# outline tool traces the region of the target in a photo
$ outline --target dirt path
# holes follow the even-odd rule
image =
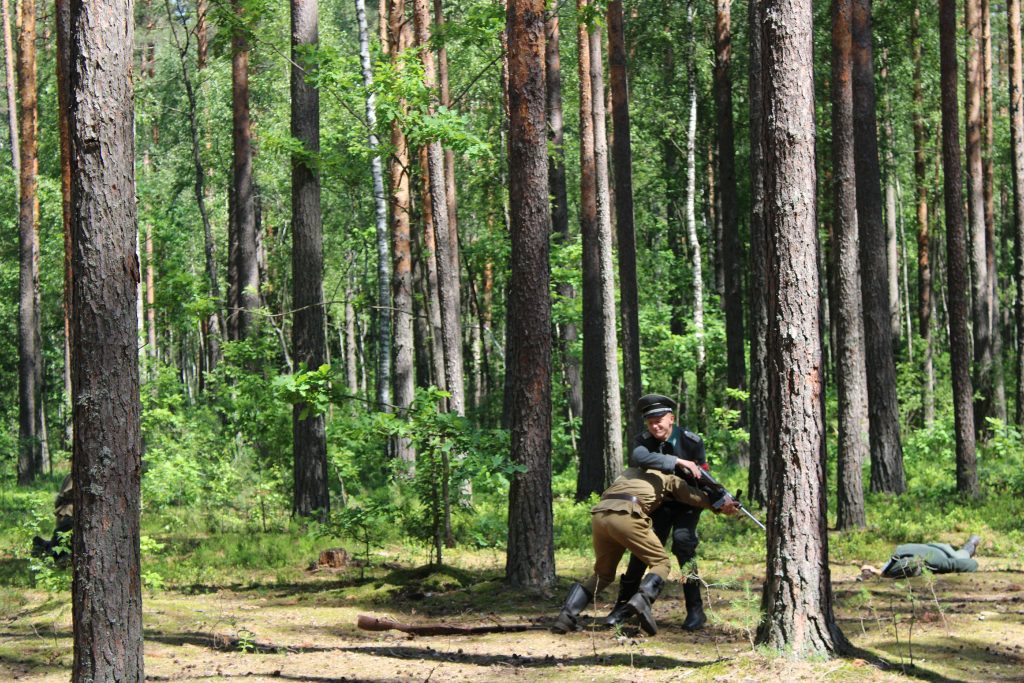
[[[361,582],[357,570],[332,574],[321,573],[294,584],[158,592],[145,597],[147,681],[304,681],[331,683],[346,681],[725,681],[881,681],[919,679],[934,681],[1024,681],[1024,567],[1018,558],[982,558],[980,573],[917,578],[899,582],[878,580],[858,581],[857,567],[832,567],[841,628],[859,650],[848,658],[806,663],[770,656],[751,647],[751,631],[756,621],[760,582],[754,567],[739,567],[730,573],[715,567],[717,584],[711,587],[711,624],[695,636],[679,629],[683,616],[681,585],[673,581],[655,608],[662,631],[650,639],[631,629],[615,632],[592,629],[566,636],[554,636],[545,630],[557,611],[564,584],[554,596],[524,596],[513,593],[496,581],[498,566],[456,571],[457,577],[438,580],[415,571],[382,570],[380,575]],[[69,604],[40,592],[6,591],[0,598],[0,681],[67,682],[72,657]],[[458,624],[531,623],[536,628],[525,632],[462,636],[413,637],[396,631],[377,633],[357,630],[355,623],[361,612],[414,623],[445,622]],[[605,613],[607,601],[592,613]]]

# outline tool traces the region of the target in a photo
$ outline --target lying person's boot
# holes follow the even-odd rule
[[[697,630],[703,627],[707,620],[703,608],[701,592],[701,583],[699,579],[688,579],[684,584],[684,596],[687,615],[682,625],[682,629],[690,631]]]
[[[570,589],[562,609],[551,629],[552,633],[564,634],[570,631],[578,630],[578,617],[590,602],[593,596],[580,583],[574,583]]]
[[[627,607],[638,616],[641,629],[649,635],[656,635],[658,628],[652,612],[652,605],[656,600],[661,591],[665,581],[661,576],[649,572],[643,578],[636,593],[627,601]]]
[[[982,540],[980,536],[976,535],[971,535],[965,543],[960,549],[968,554],[969,557],[973,557]]]
[[[640,583],[640,580],[628,580],[625,575],[620,575],[620,582],[618,598],[612,610],[605,618],[602,622],[605,626],[614,627],[622,623],[632,616],[633,612],[627,605],[630,598],[636,593]]]

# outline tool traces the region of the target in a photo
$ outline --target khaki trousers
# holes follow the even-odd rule
[[[671,566],[669,556],[652,529],[651,520],[648,516],[639,516],[626,511],[600,511],[592,514],[592,541],[595,554],[594,573],[582,584],[594,597],[607,586],[614,582],[618,564],[627,549],[649,567],[649,571],[667,580]]]

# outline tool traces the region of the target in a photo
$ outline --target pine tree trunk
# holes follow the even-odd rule
[[[614,132],[612,154],[615,183],[615,205],[622,339],[623,373],[624,388],[623,397],[628,408],[628,434],[635,435],[643,431],[643,419],[635,407],[641,393],[642,379],[641,375],[638,308],[636,240],[634,221],[631,141],[627,60],[622,0],[611,0],[608,4],[607,17],[613,127]]]
[[[73,574],[72,605],[74,644],[73,681],[144,681],[140,553],[140,490],[141,448],[136,300],[140,276],[137,258],[137,218],[135,198],[132,69],[134,14],[131,2],[71,0],[70,123],[72,156],[74,361],[75,421],[72,467],[74,486]]]
[[[1016,305],[1015,309],[1016,325],[1016,401],[1015,424],[1024,424],[1024,94],[1021,35],[1021,0],[1008,0],[1009,99],[1012,152],[1011,151],[1013,188],[1013,218],[1011,227],[1015,243],[1014,271],[1016,283]]]
[[[550,193],[552,198],[551,211],[552,231],[557,243],[565,244],[571,239],[569,219],[565,163],[564,134],[561,87],[561,76],[559,46],[559,19],[557,13],[550,12],[546,24],[545,60],[547,93],[546,101],[548,140],[552,152],[549,156],[548,166]],[[579,419],[582,412],[582,391],[579,360],[571,353],[570,348],[578,338],[577,326],[570,318],[559,325],[559,351],[563,368],[569,419]],[[574,299],[576,295],[574,288],[570,283],[559,282],[556,286],[557,295],[566,300]]]
[[[438,296],[441,309],[442,339],[444,350],[444,363],[446,387],[449,394],[448,405],[449,410],[459,415],[464,415],[464,396],[462,358],[462,341],[460,319],[460,290],[457,273],[453,270],[454,258],[452,252],[455,244],[451,239],[448,211],[441,209],[447,207],[444,159],[440,142],[435,140],[426,144],[429,190],[432,202],[438,281]],[[416,44],[423,48],[420,54],[424,70],[424,86],[432,91],[437,85],[434,56],[429,47],[431,39],[430,16],[427,0],[413,0]],[[432,96],[427,111],[432,114],[435,110],[436,97]]]
[[[872,371],[868,376],[871,467],[871,491],[901,494],[906,489],[900,435],[889,305],[885,228],[883,224],[872,51],[871,0],[854,0],[852,11],[853,47],[854,134],[858,216],[867,362]]]
[[[11,30],[9,0],[2,0],[2,10],[3,36],[4,44],[8,118],[12,168],[16,175],[20,175],[20,145],[18,132],[15,80],[14,51]]]
[[[762,620],[757,635],[757,643],[801,657],[828,656],[849,648],[833,617],[826,525],[824,390],[822,379],[817,248],[814,98],[812,73],[812,9],[810,0],[765,0],[763,30],[766,184],[766,222],[769,274],[768,329],[770,452],[770,479],[767,574],[762,601]]]
[[[460,288],[458,302],[461,301],[461,286],[458,227],[458,207],[455,176],[455,162],[454,151],[447,146],[444,150],[445,184],[449,238],[451,243],[450,258],[452,271],[455,275],[455,282]],[[451,109],[452,105],[449,82],[447,50],[443,41],[438,46],[437,54],[439,101],[441,106]],[[434,18],[438,33],[443,34],[445,21],[442,4],[444,0],[433,0]]]
[[[972,496],[978,493],[976,464],[973,390],[970,372],[970,345],[968,289],[968,260],[962,198],[962,184],[959,137],[956,0],[940,0],[940,42],[942,117],[942,141],[947,259],[946,270],[951,373],[952,377],[956,448],[956,476],[958,492]]]
[[[253,332],[253,314],[259,305],[259,280],[255,206],[252,164],[251,128],[249,102],[248,63],[249,50],[243,27],[237,27],[232,37],[233,185],[233,222],[236,250],[235,255],[236,277],[228,286],[234,290],[236,308],[228,313],[234,320],[235,339],[245,339]],[[232,0],[232,8],[239,22],[246,22],[243,0]]]
[[[323,285],[323,241],[320,179],[316,161],[320,149],[319,92],[315,86],[306,82],[308,61],[304,51],[319,47],[317,0],[291,0],[291,135],[303,148],[292,153],[291,166],[292,192],[292,267],[294,316],[292,329],[293,351],[296,366],[316,370],[326,362]],[[330,511],[324,415],[310,412],[311,406],[299,403],[293,406],[293,443],[294,471],[293,514],[304,517],[317,513],[322,522],[326,520]],[[383,202],[383,187],[379,188],[380,166],[378,158],[375,170],[375,193]],[[365,13],[359,12],[361,36],[365,39]],[[378,232],[381,210],[378,205]]]
[[[583,409],[580,438],[580,461],[577,480],[576,500],[584,500],[592,493],[603,491],[621,471],[621,429],[618,411],[618,386],[617,363],[613,360],[609,366],[609,346],[614,347],[614,305],[605,298],[613,295],[610,257],[610,225],[605,233],[600,210],[597,147],[597,121],[603,128],[603,87],[594,86],[594,57],[601,61],[600,34],[596,35],[597,51],[585,23],[580,23],[577,30],[580,94],[580,164],[581,168],[580,211],[582,251],[583,343]],[[587,0],[577,0],[578,11],[583,12],[588,6]],[[594,114],[598,108],[602,115]],[[609,261],[605,261],[607,248]]]
[[[359,27],[360,56],[364,86],[367,91],[365,106],[367,125],[369,129],[368,144],[374,155],[371,162],[373,181],[376,224],[378,289],[377,296],[377,382],[376,399],[380,410],[389,412],[391,401],[391,358],[392,318],[390,270],[391,260],[386,198],[384,194],[382,160],[377,152],[379,145],[376,133],[377,123],[375,97],[372,91],[373,75],[370,57],[368,27],[366,17],[365,0],[356,0],[357,19]]]
[[[972,322],[974,361],[973,385],[976,391],[974,410],[975,428],[978,435],[988,432],[984,418],[991,416],[993,384],[992,378],[991,319],[991,292],[986,256],[986,236],[982,147],[982,99],[983,77],[981,0],[965,0],[965,18],[967,37],[967,54],[965,76],[967,198],[968,214],[968,232],[970,243]]]
[[[927,137],[924,116],[924,102],[922,82],[922,50],[920,34],[920,2],[915,2],[911,22],[911,36],[914,70],[913,103],[914,166],[917,212],[918,278],[918,332],[924,338],[925,346],[924,384],[922,400],[925,426],[933,424],[935,411],[934,390],[935,379],[932,358],[932,328],[931,321],[932,299],[932,276],[930,260],[930,235],[928,201],[928,190],[926,180],[926,155],[925,148]]]
[[[765,208],[764,169],[764,121],[761,16],[763,0],[750,0],[748,7],[748,33],[750,42],[749,71],[751,209],[750,224],[750,391],[750,464],[748,472],[748,490],[750,499],[763,505],[767,502],[769,442],[767,427],[768,399],[766,337],[768,327],[767,310],[767,249],[764,220]]]
[[[718,150],[718,170],[722,231],[722,268],[724,276],[724,303],[726,323],[727,387],[735,389],[746,390],[743,318],[743,293],[744,257],[738,222],[739,202],[736,183],[735,157],[733,124],[731,67],[732,47],[730,0],[716,0],[714,91],[715,95]],[[729,405],[740,412],[739,426],[746,426],[744,402],[731,399]],[[746,453],[741,453],[740,461],[746,460]]]
[[[706,423],[707,395],[707,374],[705,344],[703,269],[701,246],[698,237],[695,212],[696,170],[697,93],[695,5],[693,0],[689,0],[687,7],[688,108],[686,154],[687,191],[686,200],[686,218],[687,240],[690,250],[693,297],[693,307],[692,318],[695,337],[697,394],[697,423],[703,427]]]
[[[196,0],[196,6],[197,22],[195,31],[197,40],[197,69],[200,70],[204,69],[208,61],[208,27],[207,22],[208,0]]]
[[[433,219],[434,214],[430,186],[430,172],[427,147],[423,146],[419,150],[421,196],[423,227],[423,257],[426,267],[426,284],[428,291],[426,302],[430,326],[432,384],[441,390],[446,390],[447,384],[445,371],[441,308],[439,297],[439,282],[437,264],[436,238]]]
[[[62,218],[64,251],[64,349],[62,418],[63,428],[61,439],[62,447],[68,450],[72,448],[73,430],[73,421],[71,417],[72,396],[71,377],[71,352],[73,344],[71,337],[72,272],[71,267],[72,258],[71,169],[70,133],[68,115],[70,100],[69,60],[70,56],[70,0],[56,0],[55,5],[55,28],[57,48],[57,73],[58,117],[60,140],[62,207]],[[4,8],[6,14],[6,0],[4,0]]]
[[[392,296],[394,311],[394,386],[395,404],[400,414],[405,415],[414,400],[415,382],[412,277],[410,166],[409,147],[404,133],[397,119],[391,122],[391,143],[393,155],[389,163],[390,181],[391,226],[393,257]],[[393,68],[402,69],[401,54],[412,43],[408,23],[405,19],[405,0],[389,0],[390,51]],[[415,452],[409,439],[397,439],[393,453],[401,460],[411,463],[415,458]],[[403,101],[399,106],[404,112],[406,106]]]
[[[26,0],[21,7],[21,28],[18,39],[17,86],[21,108],[19,119],[20,168],[19,177],[19,322],[18,326],[19,348],[19,441],[18,484],[29,484],[41,471],[40,426],[39,413],[41,409],[40,375],[42,358],[39,343],[38,282],[38,218],[37,179],[38,168],[37,147],[38,118],[36,76],[36,16],[34,0]]]
[[[509,194],[511,210],[511,266],[508,303],[509,347],[507,351],[507,371],[512,378],[510,396],[511,460],[525,469],[512,477],[509,496],[509,530],[506,577],[511,586],[538,588],[553,586],[555,579],[551,477],[551,361],[547,146],[545,121],[544,0],[509,0],[507,10],[509,97]]]
[[[861,463],[869,456],[867,374],[864,350],[863,303],[861,291],[856,196],[856,177],[854,164],[852,66],[851,0],[832,0],[832,114],[834,242],[831,246],[832,279],[834,286],[833,318],[835,323],[839,429],[837,473],[837,529],[848,529],[866,526]]]

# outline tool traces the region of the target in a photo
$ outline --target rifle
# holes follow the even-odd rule
[[[724,496],[727,496],[738,502],[740,511],[764,531],[766,531],[765,525],[760,521],[740,502],[739,497],[741,492],[737,489],[737,494],[734,496],[707,471],[702,469],[700,479],[694,482],[688,471],[683,475],[697,487],[705,491],[712,499],[718,499]]]

